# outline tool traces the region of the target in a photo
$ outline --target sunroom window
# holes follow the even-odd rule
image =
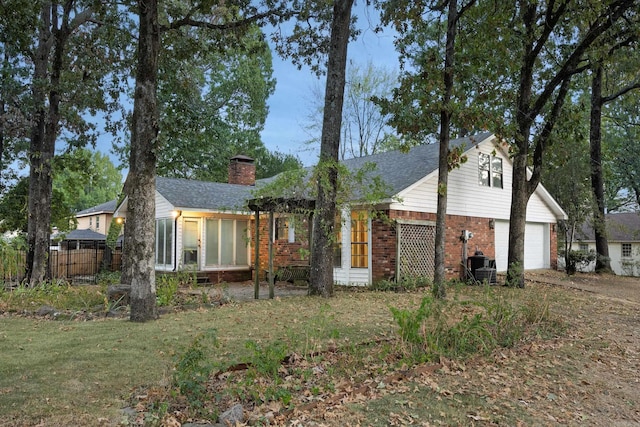
[[[232,266],[244,266],[248,265],[248,221],[244,220],[228,219],[210,219],[206,219],[205,226],[206,251],[205,262],[207,266],[215,266],[219,265]]]

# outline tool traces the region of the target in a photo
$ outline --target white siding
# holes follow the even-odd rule
[[[509,219],[511,203],[512,167],[510,159],[489,140],[466,152],[467,162],[450,172],[448,180],[448,196],[447,213],[451,215],[469,216],[500,219]],[[399,195],[403,202],[391,204],[391,209],[436,213],[437,203],[437,172],[434,172],[416,185],[406,190]],[[479,185],[478,174],[479,168],[478,161],[479,153],[490,154],[503,159],[503,189]],[[538,194],[534,193],[527,204],[527,221],[556,223],[556,217],[551,209]]]
[[[158,219],[163,218],[167,218],[172,217],[171,212],[176,208],[165,198],[156,191],[155,199],[156,209],[156,218]]]
[[[609,254],[611,267],[615,274],[625,276],[640,276],[640,243],[636,242],[624,242],[631,244],[632,256],[623,258],[622,255],[622,242],[613,242],[609,241]],[[593,272],[595,269],[595,261],[582,268],[578,268],[579,271],[588,272]],[[572,250],[579,250],[579,244],[585,242],[574,242],[572,246]],[[595,251],[595,243],[592,241],[588,243],[589,249]]]
[[[369,264],[368,268],[351,268],[351,227],[350,212],[347,211],[343,213],[343,218],[341,239],[342,247],[342,266],[333,268],[334,282],[339,285],[360,286],[365,286],[371,283],[371,264],[372,260],[371,253],[371,221],[369,218],[368,233],[368,239],[369,243],[368,247],[369,255],[368,253]]]

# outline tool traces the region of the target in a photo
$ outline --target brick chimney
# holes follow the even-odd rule
[[[230,160],[228,172],[228,183],[231,184],[247,185],[248,186],[255,185],[256,173],[254,159],[243,155],[238,155],[231,158]]]

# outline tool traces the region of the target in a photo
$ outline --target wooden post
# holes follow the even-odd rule
[[[272,299],[274,298],[274,282],[273,257],[273,228],[274,216],[273,211],[269,211],[268,237],[268,241],[269,275],[269,298]]]
[[[255,255],[254,268],[254,275],[255,273],[254,282],[254,298],[259,300],[260,274],[259,252],[260,244],[260,218],[259,211],[260,210],[256,209],[255,214],[255,244],[254,251]]]

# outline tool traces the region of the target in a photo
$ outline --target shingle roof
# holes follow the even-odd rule
[[[113,213],[117,206],[117,200],[113,200],[106,202],[96,206],[80,211],[76,213],[76,217],[85,216],[91,215],[99,213]]]
[[[363,157],[346,160],[342,162],[352,171],[361,169],[368,163],[374,163],[376,167],[372,174],[382,177],[390,190],[391,195],[395,195],[438,169],[439,157],[439,144],[425,144],[413,147],[407,152],[396,150]],[[449,146],[451,148],[462,146],[465,151],[492,136],[492,133],[487,132],[467,137],[451,140]]]
[[[611,213],[605,215],[607,226],[607,237],[609,241],[623,242],[640,241],[640,213],[636,212],[631,212],[627,213]],[[578,232],[577,240],[587,241],[591,241],[595,240],[595,236],[593,228],[591,224],[585,223]]]
[[[389,196],[393,196],[438,169],[439,144],[426,144],[413,147],[407,152],[396,150],[352,159],[344,160],[343,164],[351,171],[357,171],[372,163],[376,166],[370,175],[382,177],[389,191]],[[247,201],[253,198],[253,192],[256,187],[224,183],[207,182],[183,179],[156,177],[156,190],[176,208],[209,210],[218,211],[232,210],[239,211],[247,210],[246,205]],[[461,146],[466,150],[490,137],[491,133],[487,132],[468,137],[455,139],[450,141],[450,148]],[[257,187],[267,183],[271,182],[275,177],[259,180],[255,183]],[[312,168],[306,168],[309,176]],[[299,195],[295,197],[305,197]]]
[[[64,233],[60,233],[52,236],[52,239],[57,239],[61,237],[65,240],[106,240],[106,236],[104,234],[88,229],[77,229]]]
[[[191,209],[197,209],[217,211],[246,211],[246,201],[251,198],[251,191],[255,190],[255,187],[242,185],[200,181],[186,179],[157,177],[156,180],[156,190],[170,203],[176,208]]]

